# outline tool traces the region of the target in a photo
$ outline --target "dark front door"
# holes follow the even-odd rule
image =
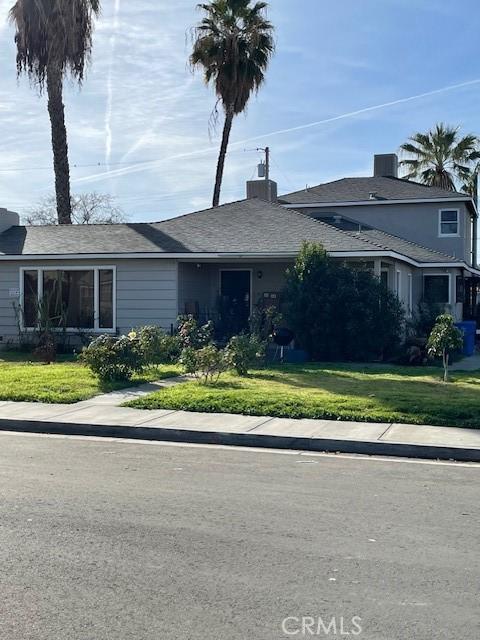
[[[234,335],[248,329],[248,323],[250,314],[251,298],[251,275],[249,270],[225,270],[220,272],[221,274],[220,290],[221,306],[220,312],[222,328],[225,335]]]

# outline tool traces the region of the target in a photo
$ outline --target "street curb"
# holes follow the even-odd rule
[[[371,455],[469,462],[480,462],[480,449],[394,442],[348,440],[321,438],[303,438],[284,436],[264,435],[249,433],[235,433],[193,430],[161,427],[102,425],[6,419],[0,419],[0,431],[9,431],[25,433],[102,437],[186,443],[294,450]]]

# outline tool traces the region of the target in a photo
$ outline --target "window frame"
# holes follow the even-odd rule
[[[41,300],[43,296],[43,273],[46,271],[93,271],[94,279],[94,328],[65,327],[66,331],[72,333],[80,332],[109,333],[113,334],[117,332],[117,288],[116,265],[100,265],[70,266],[66,265],[52,266],[34,266],[21,266],[19,272],[20,288],[20,305],[23,310],[24,306],[24,273],[30,271],[37,271],[37,300]],[[113,279],[112,295],[113,315],[113,327],[109,328],[100,328],[100,271],[107,270],[112,271]],[[22,313],[21,322],[21,331],[35,331],[36,327],[25,327]],[[52,329],[55,331],[63,331],[62,327]]]
[[[452,305],[452,274],[448,273],[423,273],[423,279],[422,300],[426,301],[425,294],[425,277],[444,277],[448,278],[448,298],[447,302],[442,302],[434,303],[432,304],[447,305]]]
[[[460,237],[460,209],[456,208],[443,208],[439,209],[438,220],[438,237],[441,238],[456,237]],[[457,232],[455,233],[442,233],[442,223],[445,224],[448,222],[442,221],[442,212],[455,212],[456,216]],[[454,222],[450,222],[450,224],[454,224]]]
[[[412,273],[408,273],[407,279],[408,283],[408,307],[407,309],[408,317],[412,318],[413,314],[413,275]]]

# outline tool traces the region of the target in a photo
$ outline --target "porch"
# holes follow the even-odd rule
[[[285,271],[294,261],[271,262],[272,261],[260,261],[253,262],[242,261],[228,262],[206,261],[202,262],[184,261],[178,263],[178,306],[179,314],[191,314],[201,322],[212,320],[218,325],[225,325],[225,333],[238,333],[248,328],[248,322],[254,308],[269,306],[280,307],[280,295],[285,283]]]

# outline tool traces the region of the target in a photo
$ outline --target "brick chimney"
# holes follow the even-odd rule
[[[254,198],[258,198],[266,201],[273,202],[277,202],[277,184],[275,181],[262,179],[260,180],[255,180],[247,181],[246,185],[247,189],[247,199]]]
[[[378,154],[374,156],[374,177],[391,177],[398,178],[398,156],[393,153],[391,154]]]
[[[14,212],[10,211],[5,208],[0,208],[0,234],[13,226],[18,226],[20,223],[20,219],[18,214]]]

